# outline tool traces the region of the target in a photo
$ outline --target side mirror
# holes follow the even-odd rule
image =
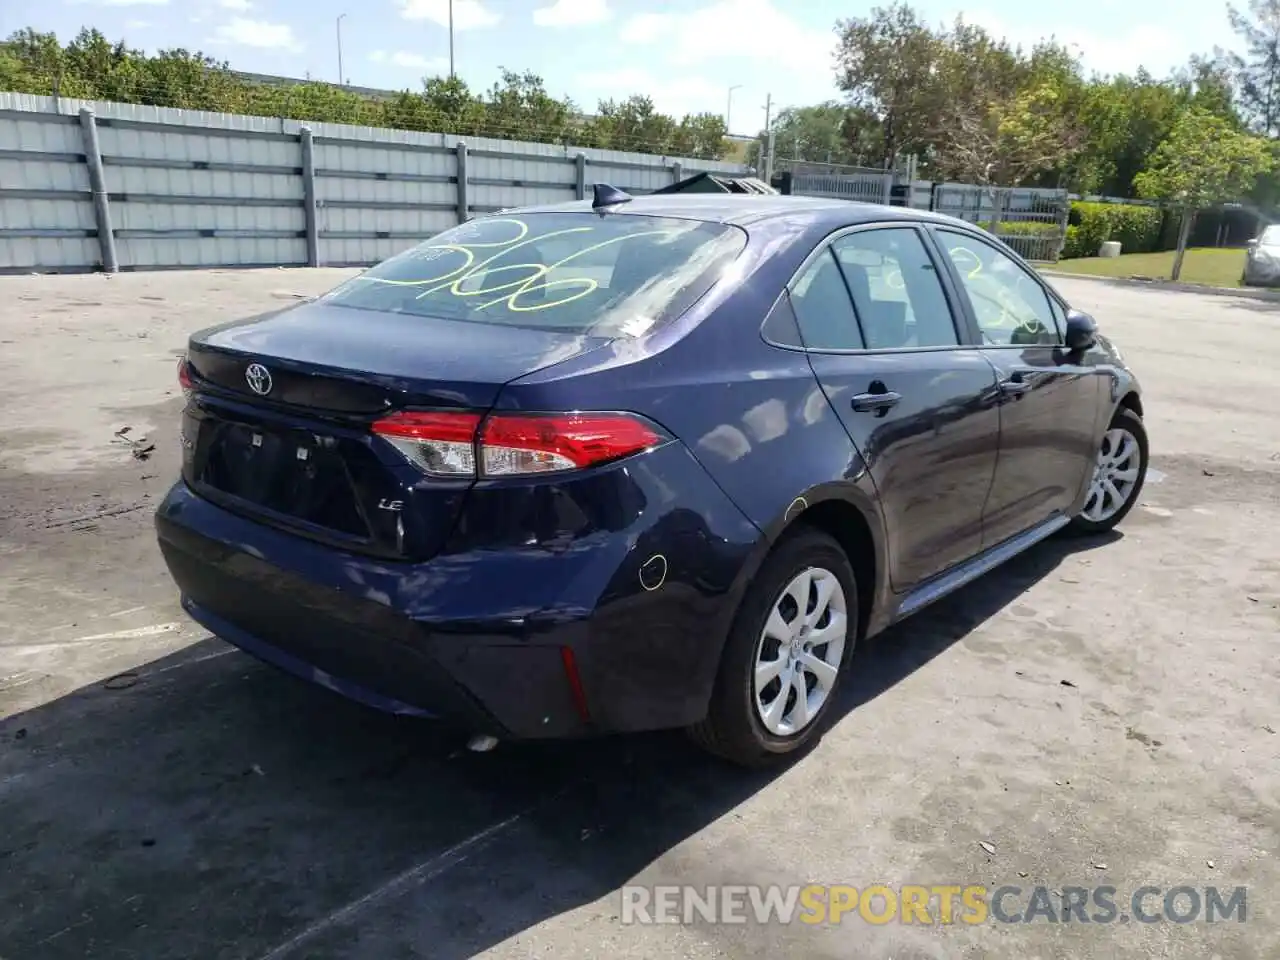
[[[1252,250],[1257,248],[1258,244],[1258,239],[1251,239],[1247,241],[1247,245],[1248,249]]]
[[[1093,318],[1089,315],[1076,310],[1069,310],[1066,319],[1065,344],[1068,350],[1073,352],[1091,349],[1096,344],[1097,326]]]

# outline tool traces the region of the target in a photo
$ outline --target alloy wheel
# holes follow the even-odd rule
[[[775,601],[757,644],[753,688],[757,715],[768,732],[779,737],[793,736],[809,726],[824,706],[836,682],[845,647],[848,628],[847,604],[843,587],[834,572],[818,567],[808,567],[793,577]]]
[[[1096,461],[1088,498],[1081,515],[1086,519],[1096,523],[1108,520],[1124,507],[1135,490],[1141,475],[1141,449],[1137,439],[1130,431],[1122,427],[1112,427],[1104,436]]]

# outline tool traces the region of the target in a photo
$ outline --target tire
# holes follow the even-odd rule
[[[812,528],[801,527],[778,543],[751,582],[728,635],[706,718],[688,730],[693,740],[706,750],[746,768],[768,766],[802,750],[817,740],[838,694],[841,679],[856,642],[858,618],[856,579],[846,554],[834,539]],[[776,664],[788,661],[802,669],[803,679],[786,684],[786,700],[779,705],[785,679],[796,674],[787,666],[756,691],[756,666],[764,658]],[[811,605],[807,617],[814,622],[789,645],[777,637],[781,625],[792,629],[802,618],[790,591],[805,591]],[[823,614],[815,602],[828,587],[830,599]],[[805,711],[799,711],[799,682],[806,688]],[[800,579],[807,572],[814,583],[807,590]],[[772,730],[766,722],[764,714],[774,717]],[[820,670],[811,669],[815,660],[823,662]],[[776,610],[782,620],[770,622]],[[842,613],[843,630],[835,617]],[[762,709],[771,702],[775,711]],[[815,638],[823,641],[806,647]]]
[[[1094,535],[1109,532],[1119,524],[1139,500],[1146,477],[1149,455],[1148,438],[1141,418],[1132,410],[1122,407],[1117,410],[1110,423],[1101,443],[1090,488],[1089,498],[1081,512],[1072,520],[1071,529],[1076,533]],[[1136,447],[1135,455],[1119,462],[1113,459],[1117,451],[1116,440],[1118,433],[1130,436]],[[1114,465],[1110,470],[1111,488],[1120,492],[1124,497],[1117,508],[1110,492],[1099,486],[1099,478],[1106,475],[1108,461]],[[1136,477],[1126,489],[1116,479],[1126,474],[1132,469],[1137,469]],[[1100,509],[1096,509],[1096,497],[1102,497],[1104,501]],[[1127,466],[1136,459],[1136,467]]]

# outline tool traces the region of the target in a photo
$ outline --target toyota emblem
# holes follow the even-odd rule
[[[270,372],[262,365],[258,363],[250,363],[245,372],[245,377],[248,385],[253,392],[261,396],[267,395],[273,389],[273,381]]]

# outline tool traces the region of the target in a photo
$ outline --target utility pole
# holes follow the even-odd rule
[[[338,16],[336,21],[338,69],[339,76],[338,79],[340,87],[346,83],[343,69],[342,40],[341,24],[347,14],[343,13]]]
[[[449,27],[448,25],[449,39],[450,80],[455,77],[454,55],[454,7],[453,0],[449,0],[448,7]]]
[[[728,95],[725,119],[725,123],[726,133],[731,133],[731,114],[733,94],[736,89],[740,89],[742,84],[730,86],[728,89]]]
[[[775,140],[774,133],[771,127],[772,111],[772,99],[771,94],[767,94],[765,108],[766,153],[764,160],[764,178],[765,183],[771,183],[773,173]]]

